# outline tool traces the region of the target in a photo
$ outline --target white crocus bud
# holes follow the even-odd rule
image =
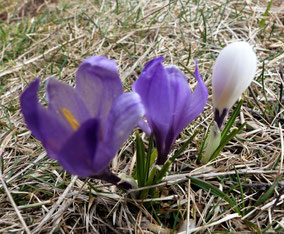
[[[213,103],[215,110],[215,120],[220,128],[225,117],[228,111],[231,107],[238,99],[251,83],[255,75],[257,67],[257,58],[255,53],[250,45],[246,42],[234,42],[225,47],[220,53],[215,63],[213,70],[212,86],[213,94]]]

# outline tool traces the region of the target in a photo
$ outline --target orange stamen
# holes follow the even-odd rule
[[[77,130],[80,126],[80,125],[73,115],[70,112],[70,111],[65,108],[62,108],[61,111],[64,116],[74,130]]]

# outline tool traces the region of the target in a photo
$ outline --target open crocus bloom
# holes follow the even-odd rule
[[[133,84],[133,90],[140,95],[146,111],[145,116],[152,131],[157,145],[158,155],[157,164],[161,165],[167,160],[167,156],[175,140],[183,129],[202,112],[207,102],[208,92],[206,87],[199,74],[197,64],[196,65],[196,69],[194,74],[198,82],[194,92],[191,92],[186,76],[175,66],[163,66],[162,61],[165,59],[161,57],[152,60],[146,65],[138,80]],[[145,124],[141,124],[140,127],[147,132],[147,128],[145,128]]]
[[[252,81],[255,75],[257,67],[257,58],[255,53],[250,45],[246,42],[234,42],[225,47],[218,56],[213,69],[212,87],[213,93],[213,103],[215,110],[215,120],[220,128],[227,113],[230,108],[247,88]]]
[[[78,175],[80,177],[91,177],[105,180],[114,184],[118,183],[120,179],[111,173],[108,168],[108,165],[138,122],[144,114],[144,108],[141,102],[139,95],[133,92],[123,94],[123,88],[118,73],[115,62],[104,57],[97,56],[95,57],[90,57],[81,63],[76,75],[76,88],[73,88],[52,78],[48,79],[47,86],[48,108],[43,107],[39,102],[37,96],[40,83],[39,79],[34,80],[20,97],[21,107],[24,118],[28,127],[36,138],[41,141],[50,158],[58,160],[62,167],[72,174]],[[123,187],[129,187],[127,183]]]

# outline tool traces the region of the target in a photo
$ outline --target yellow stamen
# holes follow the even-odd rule
[[[78,129],[80,125],[73,115],[70,112],[70,111],[65,108],[62,108],[61,111],[64,116],[74,130],[77,130]]]

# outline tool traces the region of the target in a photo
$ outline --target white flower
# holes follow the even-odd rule
[[[224,118],[230,108],[237,100],[250,84],[252,81],[255,75],[257,67],[257,58],[255,53],[250,45],[246,42],[234,42],[225,47],[220,53],[215,63],[213,70],[212,86],[213,94],[213,103],[215,110],[215,120],[220,128]]]

